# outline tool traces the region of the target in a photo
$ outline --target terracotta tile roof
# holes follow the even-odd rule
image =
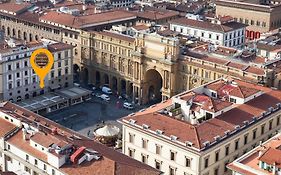
[[[35,135],[30,138],[30,140],[31,140],[47,148],[53,144],[60,145],[62,147],[66,145],[67,145],[67,143],[55,137],[50,134],[46,135],[42,133],[36,133]]]
[[[143,25],[135,25],[137,26],[132,26],[132,28],[134,28],[136,30],[140,31],[141,30],[145,30],[149,29],[149,26]]]
[[[0,7],[0,11],[6,11],[16,13],[20,13],[18,12],[24,11],[31,7],[32,5],[28,3],[23,3],[19,4],[10,2],[8,3],[1,3]]]
[[[227,167],[233,171],[238,172],[244,175],[257,175],[254,173],[252,173],[244,169],[238,167],[231,163],[232,164],[228,164]]]
[[[101,32],[92,32],[94,33],[107,36],[110,37],[122,40],[130,42],[134,42],[135,40],[135,38],[125,35],[113,32],[107,31],[103,31]]]
[[[143,11],[133,12],[140,18],[142,18],[152,20],[159,20],[166,19],[174,17],[177,17],[179,14],[180,13],[175,11],[169,10],[160,9],[156,8],[150,7],[145,7]]]
[[[269,148],[263,153],[259,159],[259,160],[264,162],[268,164],[269,165],[273,165],[275,163],[277,167],[281,168],[281,151],[280,149],[276,149],[269,147],[271,148]]]
[[[65,164],[59,169],[70,175],[75,175],[79,174],[88,175],[101,175],[99,174],[108,175],[125,175],[160,175],[161,172],[149,166],[131,158],[112,149],[106,146],[96,142],[76,132],[62,126],[50,120],[14,104],[9,102],[6,102],[3,107],[0,107],[0,111],[4,112],[6,111],[8,115],[11,115],[16,118],[20,119],[24,122],[32,124],[35,118],[42,125],[46,125],[50,128],[57,128],[58,135],[51,135],[62,141],[68,142],[74,145],[79,147],[84,146],[87,148],[92,149],[98,152],[102,157],[99,161],[92,161],[88,162],[86,161],[79,165],[73,165]],[[17,147],[33,155],[46,162],[47,156],[29,145],[29,141],[25,141],[23,138],[23,132],[19,131],[13,136],[7,140],[8,143]],[[82,139],[71,139],[66,138],[74,135],[78,136]],[[44,132],[50,133],[52,131],[44,129]],[[63,132],[63,135],[59,134]],[[38,140],[42,141],[41,138]],[[44,143],[46,141],[44,138]]]
[[[275,162],[275,164],[277,168],[281,168],[281,152],[280,148],[281,144],[281,137],[280,133],[279,133],[261,145],[255,148],[248,153],[242,156],[227,166],[227,167],[236,172],[241,173],[246,175],[259,174],[263,174],[270,175],[273,173],[272,172],[265,169],[261,169],[259,165],[260,161],[267,163],[267,165],[273,166]]]
[[[44,153],[31,146],[29,140],[24,140],[23,137],[23,133],[24,132],[20,131],[18,132],[7,140],[8,143],[18,148],[39,159],[45,162],[47,162],[47,155]]]
[[[56,43],[48,45],[48,50],[50,50],[51,52],[55,52],[71,49],[75,47],[73,46],[71,46],[73,45],[57,42],[59,43]]]
[[[53,11],[48,12],[47,14],[40,17],[40,21],[43,21],[52,22],[70,27],[79,28],[84,28],[91,27],[111,22],[112,21],[122,21],[128,19],[133,19],[137,17],[133,14],[129,12],[122,10],[113,10],[115,11],[110,11],[106,12],[93,14],[89,15],[79,16],[72,16],[74,15],[60,13]]]
[[[198,103],[202,105],[202,109],[212,112],[216,112],[221,110],[227,107],[232,105],[233,104],[227,101],[223,101],[218,99],[213,99],[207,96],[208,95],[200,94],[196,94],[198,95],[194,95],[193,100],[194,103]]]
[[[246,98],[259,92],[259,90],[252,88],[247,87],[239,85],[226,84],[223,80],[220,80],[211,84],[206,85],[207,88],[212,90],[217,91],[219,96],[224,96],[229,94],[229,95],[241,98]]]
[[[167,103],[166,105],[160,104],[160,106],[155,105],[155,109],[151,108],[141,114],[137,113],[135,115],[129,116],[122,118],[122,121],[128,121],[131,119],[135,120],[137,125],[145,124],[149,126],[151,131],[159,130],[164,131],[164,135],[169,137],[172,135],[177,136],[179,141],[184,143],[188,141],[193,143],[195,148],[202,149],[204,148],[204,142],[208,141],[211,142],[215,140],[214,137],[219,136],[224,136],[226,131],[233,131],[237,125],[241,126],[244,125],[244,121],[251,121],[254,116],[260,116],[262,112],[267,111],[269,107],[276,106],[277,103],[281,103],[281,92],[276,90],[252,84],[247,83],[239,80],[235,80],[238,84],[238,86],[244,87],[250,89],[255,89],[255,91],[263,91],[263,94],[243,104],[237,105],[232,109],[228,111],[223,113],[216,117],[203,122],[202,124],[192,125],[184,121],[173,118],[156,112],[167,107],[172,103]],[[253,94],[253,90],[249,90],[249,94]],[[221,85],[213,86],[218,89]],[[246,92],[245,96],[247,96],[248,92]],[[175,130],[175,126],[177,126]],[[181,132],[184,130],[185,132]]]
[[[184,18],[181,18],[177,19],[170,21],[170,24],[176,24],[193,27],[202,29],[206,30],[207,29],[211,31],[220,32],[228,32],[237,29],[246,27],[245,25],[237,22],[230,22],[225,24],[219,25],[221,24],[216,24],[209,22],[205,21],[191,20],[193,19]]]
[[[265,70],[264,70],[261,68],[250,66],[244,71],[251,73],[259,75],[264,75],[265,74]]]
[[[5,120],[0,118],[0,127],[1,125],[0,130],[0,137],[2,138],[8,133],[17,127],[17,126]]]

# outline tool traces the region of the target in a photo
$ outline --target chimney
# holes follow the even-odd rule
[[[83,5],[82,8],[83,11],[87,10],[87,5]]]
[[[272,174],[274,175],[278,174],[276,172],[276,162],[274,162],[273,165],[272,170]]]
[[[23,128],[22,130],[23,132],[23,139],[26,140],[27,140],[27,133],[26,129]]]

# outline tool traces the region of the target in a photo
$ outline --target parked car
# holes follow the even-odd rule
[[[99,98],[101,97],[101,94],[100,93],[96,93],[95,96]]]
[[[110,97],[108,95],[104,94],[103,94],[99,97],[102,99],[108,102],[109,100],[110,102]]]
[[[80,84],[78,83],[72,83],[75,85],[73,86],[80,87]]]
[[[109,88],[105,86],[102,87],[102,92],[106,94],[111,95],[112,94],[112,90]]]
[[[131,103],[125,102],[123,105],[123,107],[130,110],[134,109],[134,107]]]

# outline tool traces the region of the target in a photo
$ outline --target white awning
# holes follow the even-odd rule
[[[95,135],[100,136],[104,136],[106,137],[118,135],[120,129],[118,127],[111,125],[105,125],[104,127],[97,129],[94,133]]]

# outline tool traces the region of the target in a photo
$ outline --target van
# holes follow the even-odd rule
[[[102,88],[102,92],[106,94],[110,94],[108,95],[112,94],[112,90],[110,88],[103,86]]]

